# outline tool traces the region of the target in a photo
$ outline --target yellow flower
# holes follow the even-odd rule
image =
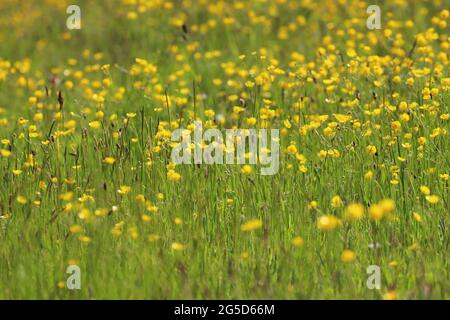
[[[185,249],[185,245],[182,244],[177,242],[173,242],[171,246],[172,250],[177,251],[181,251]]]
[[[332,215],[323,215],[317,219],[317,227],[321,230],[328,231],[333,230],[340,224],[340,220],[336,217]]]
[[[346,207],[344,215],[347,220],[354,221],[361,219],[364,215],[364,207],[362,204],[356,203],[351,203]]]
[[[81,235],[78,239],[82,242],[84,243],[88,243],[91,242],[91,238],[90,237]]]
[[[449,10],[445,9],[443,10],[439,13],[439,17],[443,20],[447,19],[448,17],[449,19],[450,14]]]
[[[246,121],[247,125],[252,126],[256,124],[257,123],[257,119],[253,117],[249,117],[251,118],[247,118]]]
[[[124,221],[123,223],[123,221],[120,222],[115,224],[112,230],[111,229],[111,233],[115,236],[118,237],[122,234],[123,230]]]
[[[426,141],[426,138],[424,137],[420,137],[418,140],[419,145],[425,145]]]
[[[78,265],[79,265],[79,261],[76,259],[68,259],[67,262],[67,266]]]
[[[103,163],[110,165],[114,164],[114,163],[116,160],[112,157],[106,157],[103,159]]]
[[[11,155],[11,151],[6,149],[1,149],[0,152],[1,156],[7,158],[5,157],[9,157]]]
[[[74,225],[72,225],[69,230],[71,230],[69,231],[73,234],[80,233],[82,231],[82,227],[80,225],[76,224]]]
[[[96,129],[100,128],[101,124],[101,122],[99,121],[93,121],[89,123],[89,127],[93,128],[91,129]]]
[[[307,173],[308,172],[308,168],[304,165],[300,165],[299,167],[299,171],[303,173]]]
[[[398,266],[398,262],[394,260],[388,263],[389,268],[390,267],[393,268]]]
[[[352,116],[351,115],[335,114],[334,115],[334,116],[338,122],[343,123],[345,123],[351,119],[352,119]]]
[[[19,195],[16,199],[18,203],[23,205],[27,203],[28,201],[26,197]]]
[[[167,173],[167,177],[169,181],[177,182],[181,180],[181,175],[178,173],[174,171],[176,170],[170,169]]]
[[[92,215],[91,214],[90,210],[86,208],[84,208],[79,212],[78,217],[82,220],[86,220],[90,219]]]
[[[295,145],[293,144],[289,145],[286,149],[286,153],[289,154],[296,154],[298,150],[297,149]]]
[[[132,20],[133,20],[137,19],[138,15],[137,13],[133,11],[129,11],[128,13],[127,11],[127,19]]]
[[[138,202],[145,202],[145,196],[141,194],[138,194],[135,199],[137,203]]]
[[[146,204],[146,210],[151,212],[154,213],[158,211],[158,207],[152,204],[151,202],[147,201]]]
[[[291,121],[290,123],[289,119],[285,119],[287,120],[284,120],[283,125],[284,123],[285,128],[290,129],[292,126]]]
[[[371,155],[373,155],[377,153],[377,149],[376,147],[372,145],[368,145],[366,148],[367,153]]]
[[[128,229],[128,233],[131,238],[133,239],[137,239],[139,235],[137,227],[132,227]]]
[[[415,212],[413,212],[413,216],[416,221],[418,222],[422,222],[422,218],[419,213]]]
[[[314,201],[309,202],[308,207],[310,209],[316,209],[318,206],[318,202],[313,200]]]
[[[147,236],[147,240],[151,242],[154,242],[160,239],[160,236],[156,234],[150,234]]]
[[[369,211],[369,215],[372,220],[377,221],[378,221],[383,218],[384,214],[384,211],[381,205],[377,204],[374,204],[370,206]]]
[[[395,202],[391,199],[384,199],[380,201],[379,204],[381,206],[385,213],[389,214],[393,212],[395,209]]]
[[[422,194],[426,195],[430,195],[430,193],[431,193],[429,188],[426,186],[422,185],[421,187],[420,185],[420,190]]]
[[[397,294],[395,290],[389,290],[383,297],[384,300],[397,300],[398,298]]]
[[[212,118],[216,115],[215,114],[214,110],[210,109],[208,109],[204,111],[205,116],[209,118]]]
[[[32,105],[36,104],[38,100],[37,97],[31,96],[33,97],[29,97],[28,102]]]
[[[393,121],[391,124],[391,128],[395,131],[399,131],[401,128],[401,123],[398,121]]]
[[[333,198],[331,200],[331,206],[334,208],[339,208],[342,204],[343,203],[341,198],[339,197],[341,196],[335,195],[337,196],[333,196]]]
[[[241,168],[241,172],[244,174],[248,175],[252,173],[252,171],[253,171],[251,166],[249,165],[245,165]]]
[[[68,192],[66,192],[60,195],[60,199],[64,201],[71,201],[73,198],[74,193],[70,191]]]
[[[257,219],[253,219],[241,225],[241,230],[244,231],[253,231],[259,229],[263,226],[263,224],[262,220]]]
[[[39,188],[43,190],[45,190],[47,188],[47,184],[43,181],[40,181],[39,184]]]
[[[304,241],[302,237],[298,236],[296,237],[292,240],[292,244],[297,247],[299,247],[303,245],[304,243]]]
[[[19,118],[18,121],[19,124],[23,125],[28,123],[29,121],[28,120],[23,118]]]
[[[117,191],[119,194],[124,195],[128,194],[131,190],[131,187],[127,186],[123,185],[125,186],[120,186],[120,187]]]
[[[99,208],[97,209],[96,209],[94,213],[95,213],[95,216],[99,217],[103,217],[107,215],[109,212],[109,210],[105,208]]]
[[[427,195],[426,198],[427,201],[432,204],[436,204],[440,201],[440,197],[436,195]]]
[[[249,257],[249,253],[246,251],[245,251],[241,253],[240,256],[242,260],[244,260],[248,258]]]
[[[346,263],[350,263],[354,261],[356,258],[356,253],[351,250],[347,249],[343,251],[341,255],[341,260]]]

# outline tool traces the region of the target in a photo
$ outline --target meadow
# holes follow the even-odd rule
[[[0,1],[0,253],[0,299],[450,299],[449,232],[450,3],[444,0],[336,1],[289,0],[217,1],[112,0],[71,2],[64,0],[4,0]],[[175,164],[170,156],[174,145],[170,135],[177,129],[193,130],[194,121],[201,122],[204,129],[279,129],[279,171],[274,175],[261,175],[260,164]],[[66,8],[75,3],[81,10],[81,29],[68,29]],[[381,29],[368,29],[368,5],[380,5]],[[80,289],[68,289],[69,266],[80,268]],[[368,287],[370,265],[379,267],[379,288]]]

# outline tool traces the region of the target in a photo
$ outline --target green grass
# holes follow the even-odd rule
[[[79,1],[82,12],[82,30],[65,30],[65,4],[55,6],[56,1],[7,1],[0,5],[0,136],[2,140],[0,163],[0,299],[380,299],[396,294],[400,299],[449,299],[449,123],[449,28],[431,23],[445,7],[445,1],[400,1],[396,4],[381,4],[383,29],[369,32],[366,28],[366,5],[358,0],[344,4],[317,5],[307,1],[245,2],[241,10],[235,2],[216,12],[208,0],[192,6],[176,1],[170,10],[157,5],[134,20],[127,19],[127,13],[138,9],[119,0],[95,4],[91,1]],[[179,183],[166,178],[170,159],[170,133],[177,125],[187,128],[195,118],[208,122],[207,108],[225,117],[219,128],[248,128],[247,118],[256,117],[256,127],[281,128],[280,172],[272,176],[261,176],[257,165],[249,176],[242,173],[239,165],[179,165],[174,168],[181,176]],[[395,201],[395,211],[377,222],[370,218],[369,208],[385,198]],[[81,290],[65,289],[67,266],[73,262],[81,268]],[[368,290],[366,268],[371,265],[380,265],[382,277],[381,290]],[[354,201],[365,207],[365,217],[353,223],[345,219],[345,208]],[[323,231],[316,224],[322,215],[335,215],[341,222],[334,230]],[[137,58],[145,59],[158,69],[132,75]],[[253,219],[262,220],[262,228],[249,232],[241,231],[242,224]],[[419,35],[434,26],[437,38],[423,43]],[[426,186],[440,199],[434,204],[428,201],[419,187]],[[292,143],[306,159],[304,163],[285,151]],[[346,248],[357,254],[353,262],[343,262],[340,255]],[[238,116],[233,115],[233,107],[240,105],[239,98],[245,99],[245,110]],[[340,157],[319,157],[321,151],[337,149]],[[173,19],[181,14],[187,29],[187,35]],[[440,90],[428,100],[422,90],[426,87]],[[340,124],[333,114],[351,115],[351,120]],[[413,20],[411,29],[388,22]],[[330,202],[338,194],[344,203],[335,209]],[[280,36],[280,30],[294,24],[286,39]],[[21,69],[22,59],[30,59],[30,71]],[[56,92],[61,91],[65,102],[61,111]],[[123,186],[131,187],[130,192],[121,196],[117,191]],[[331,90],[323,80],[333,78],[336,88]],[[299,235],[305,243],[297,247],[291,242]],[[258,77],[272,75],[272,80],[258,84]],[[329,115],[314,126],[314,115]],[[354,43],[357,56],[349,54],[349,41]],[[272,110],[274,117],[264,120],[265,108]],[[376,146],[377,155],[368,154],[367,145]],[[426,76],[415,76],[426,67],[432,71]],[[226,16],[235,18],[234,25],[225,25]],[[105,101],[100,104],[95,97],[104,91]],[[113,165],[103,163],[106,156],[116,159]],[[213,19],[218,26],[201,31]],[[401,130],[395,131],[392,122],[401,121]],[[82,229],[75,234],[69,229],[76,224]],[[115,96],[120,87],[126,89],[122,97]],[[174,250],[173,243],[181,244],[184,250]],[[102,59],[94,59],[95,52],[103,52]],[[62,82],[52,86],[52,75]],[[185,103],[177,105],[176,98],[186,98]],[[93,120],[101,123],[100,128],[92,128]],[[294,58],[293,53],[304,55],[304,60]],[[317,208],[310,208],[311,200],[319,203]],[[70,58],[77,59],[77,65],[69,65]],[[399,109],[402,101],[409,106],[404,110]],[[135,200],[141,194],[148,203]],[[333,137],[323,129],[332,127]],[[419,137],[427,138],[422,148]],[[37,97],[37,103],[30,102],[29,97]],[[162,125],[172,120],[172,128]],[[372,180],[364,177],[371,170]],[[165,91],[171,104],[167,108]],[[151,218],[143,222],[143,213]],[[254,87],[244,85],[253,80]],[[319,46],[327,50],[319,54]]]

